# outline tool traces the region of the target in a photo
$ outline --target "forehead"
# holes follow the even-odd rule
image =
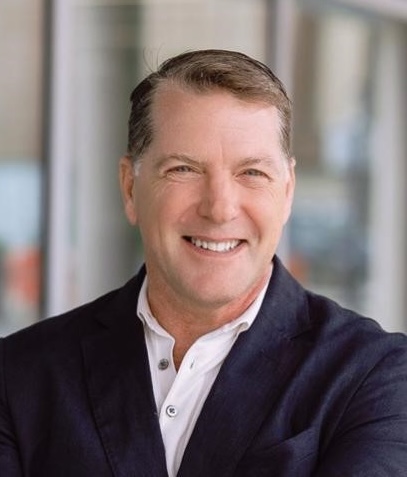
[[[164,139],[169,140],[177,138],[187,141],[190,136],[196,141],[203,137],[214,139],[241,141],[249,139],[251,135],[262,142],[276,143],[280,144],[280,133],[281,125],[279,113],[275,106],[258,101],[249,101],[238,98],[229,92],[219,89],[200,92],[171,83],[164,83],[159,86],[153,98],[151,114],[153,130],[153,139]]]

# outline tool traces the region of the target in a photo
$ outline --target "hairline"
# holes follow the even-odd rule
[[[279,107],[270,98],[266,98],[263,94],[252,94],[243,92],[239,93],[224,86],[213,84],[209,84],[205,85],[189,82],[183,78],[175,77],[163,77],[157,75],[154,79],[154,83],[149,94],[151,98],[147,114],[149,118],[151,132],[151,141],[137,157],[132,154],[128,154],[134,163],[135,168],[139,168],[135,165],[141,162],[143,157],[147,152],[150,146],[154,136],[153,110],[159,91],[166,87],[175,87],[185,92],[189,92],[203,96],[213,94],[217,92],[227,94],[247,104],[255,104],[274,107],[276,110],[278,121],[278,130],[279,144],[283,157],[289,162],[292,154],[283,147],[284,137],[283,127],[284,123],[283,114]]]

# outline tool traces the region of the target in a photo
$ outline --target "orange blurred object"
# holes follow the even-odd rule
[[[8,251],[5,256],[5,283],[6,293],[11,295],[15,299],[26,305],[32,306],[38,304],[40,293],[40,251],[36,248],[28,248],[24,249]]]

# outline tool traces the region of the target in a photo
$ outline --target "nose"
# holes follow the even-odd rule
[[[217,224],[227,223],[237,217],[239,209],[239,203],[237,185],[233,183],[233,178],[221,177],[217,177],[207,178],[203,187],[198,208],[199,215]]]

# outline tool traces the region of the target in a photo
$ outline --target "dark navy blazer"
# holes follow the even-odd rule
[[[306,477],[394,477],[407,475],[407,339],[403,334],[387,334],[374,322],[343,309],[333,302],[303,290],[276,258],[273,276],[257,319],[249,330],[241,334],[225,361],[207,399],[185,452],[178,477]],[[144,275],[143,271],[122,288],[59,317],[46,320],[2,340],[0,346],[0,476],[5,477],[166,477],[164,449],[154,400],[142,324],[136,316],[137,298]]]

